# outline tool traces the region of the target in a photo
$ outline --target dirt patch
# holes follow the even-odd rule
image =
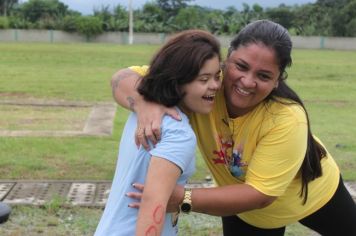
[[[100,103],[92,104],[84,102],[51,101],[33,100],[14,100],[0,101],[0,136],[68,136],[111,135],[113,127],[113,121],[116,110],[116,105],[112,103]]]
[[[0,119],[0,130],[31,130],[35,131],[42,130],[74,130],[78,131],[83,129],[87,118],[91,110],[90,107],[53,107],[49,106],[43,107],[23,105],[0,105],[1,116]]]

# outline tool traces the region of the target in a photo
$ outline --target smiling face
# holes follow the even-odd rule
[[[245,46],[242,45],[232,52],[225,62],[224,77],[224,93],[229,116],[233,118],[244,115],[253,109],[270,94],[273,89],[278,86],[278,79],[280,74],[278,62],[276,58],[275,53],[272,49],[260,43],[252,43]]]
[[[221,86],[220,73],[220,62],[218,56],[213,57],[213,58],[206,61],[203,66],[200,70],[198,75],[193,81],[182,86],[182,90],[185,94],[180,105],[181,108],[186,112],[195,112],[205,114],[209,113],[212,110],[215,98],[215,94]]]

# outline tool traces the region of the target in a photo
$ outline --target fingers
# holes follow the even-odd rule
[[[142,196],[142,193],[138,192],[129,192],[125,194],[127,195],[126,196],[133,199],[140,200],[141,200]]]
[[[158,141],[155,134],[154,133],[152,127],[147,128],[145,129],[145,133],[146,139],[150,140],[153,144],[153,145],[157,144]]]
[[[138,192],[130,192],[126,193],[126,196],[134,199],[141,200],[142,196],[142,193],[144,189],[144,185],[139,183],[135,183],[131,185],[136,189],[140,191]]]
[[[156,123],[157,122],[152,122],[152,125],[151,126],[153,134],[156,140],[156,143],[153,144],[156,144],[159,140],[160,142],[161,136],[160,122]]]
[[[136,132],[135,138],[135,142],[138,147],[139,147],[140,144],[147,150],[151,149],[150,148],[148,141],[148,140],[152,142],[153,145],[156,145],[160,139],[160,123],[156,123],[152,122],[151,125],[149,125],[145,127],[143,125],[139,125]]]
[[[144,189],[144,185],[139,183],[135,183],[131,185],[136,189],[141,191],[141,193]]]
[[[128,207],[133,208],[139,209],[140,205],[140,203],[138,202],[134,202],[136,203],[132,203],[128,204]]]
[[[138,126],[137,131],[136,129],[135,142],[136,144],[139,148],[139,144],[140,144],[147,150],[149,150],[149,145],[146,138],[145,132],[145,128],[141,126]]]
[[[148,142],[149,140],[154,146],[160,141],[161,137],[161,124],[164,114],[167,114],[173,118],[177,120],[182,120],[178,112],[175,108],[168,108],[162,105],[155,104],[155,103],[146,102],[141,104],[140,103],[140,107],[136,107],[138,128],[135,135],[135,142],[137,146],[141,145],[147,150],[151,149]]]
[[[126,196],[133,199],[137,200],[139,202],[133,202],[127,205],[129,206],[127,207],[134,208],[138,209],[140,207],[140,203],[142,198],[142,193],[144,189],[144,185],[143,184],[135,183],[131,185],[136,189],[140,191],[141,192],[130,192],[126,193]]]

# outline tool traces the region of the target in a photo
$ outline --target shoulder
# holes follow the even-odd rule
[[[173,136],[178,136],[177,138],[178,140],[183,138],[183,137],[187,138],[191,138],[195,139],[195,135],[191,127],[188,117],[182,112],[177,108],[178,111],[183,120],[179,121],[178,121],[167,115],[166,114],[163,118],[162,125],[162,131],[161,129],[163,139],[166,136],[170,136],[175,135]]]
[[[293,101],[285,99],[279,99],[276,101],[269,101],[266,106],[266,110],[268,114],[269,112],[274,121],[275,120],[279,120],[279,119],[284,121],[289,120],[287,121],[298,123],[305,123],[307,122],[306,113],[303,107],[299,104]]]
[[[149,153],[153,156],[160,157],[168,160],[178,165],[184,172],[192,162],[194,158],[196,150],[196,137],[191,127],[187,118],[184,114],[180,114],[182,118],[182,121],[177,121],[169,116],[164,116],[161,127],[161,139]]]
[[[260,125],[263,131],[268,133],[271,131],[285,132],[292,133],[297,131],[295,130],[307,130],[307,119],[305,111],[301,105],[289,100],[282,100],[278,101],[272,100],[267,102],[260,104],[253,115],[255,122]]]

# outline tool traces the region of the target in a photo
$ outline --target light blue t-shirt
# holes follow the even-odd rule
[[[161,127],[161,140],[154,148],[147,152],[142,146],[138,149],[135,143],[134,138],[137,122],[137,118],[135,113],[130,114],[123,131],[119,148],[119,152],[115,175],[113,181],[110,194],[103,214],[96,231],[95,236],[128,236],[135,235],[136,223],[138,215],[138,209],[127,207],[133,200],[125,196],[125,193],[136,191],[132,186],[133,182],[144,183],[146,178],[148,168],[151,156],[161,157],[174,163],[183,171],[177,182],[179,184],[184,185],[195,170],[196,137],[190,125],[187,117],[179,110],[182,121],[177,121],[168,116],[164,116]],[[177,226],[172,223],[172,213],[166,213],[165,222],[162,235],[169,236],[177,234]],[[160,181],[165,181],[163,175]]]

